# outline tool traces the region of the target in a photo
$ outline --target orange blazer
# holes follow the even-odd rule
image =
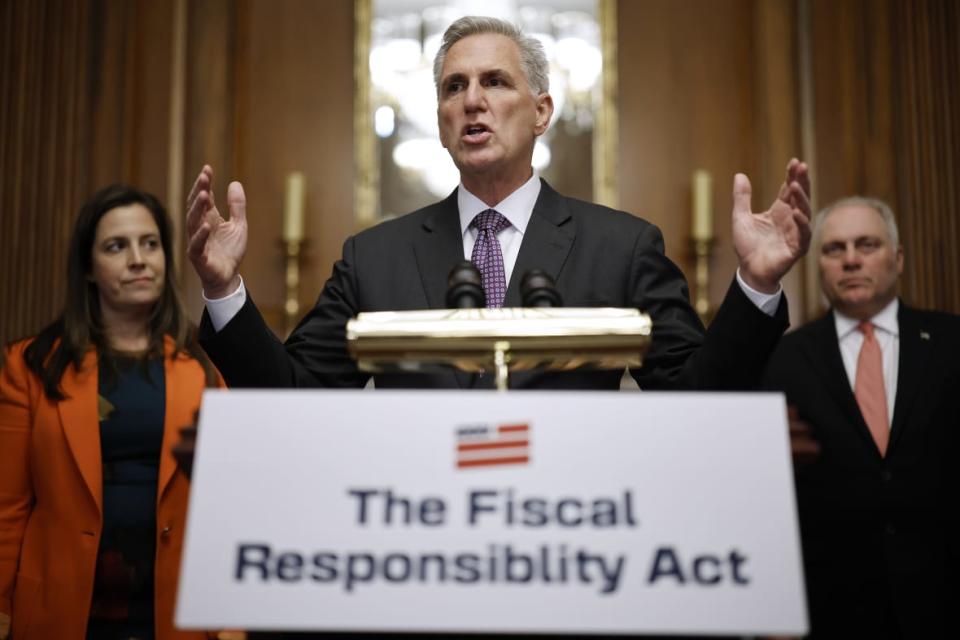
[[[4,367],[0,377],[0,612],[12,614],[12,638],[19,640],[84,640],[94,584],[95,567],[102,525],[102,475],[98,407],[98,373],[96,352],[88,352],[79,371],[68,366],[61,383],[67,399],[53,402],[43,394],[41,381],[27,368],[23,353],[30,340],[15,343],[6,350]],[[179,429],[192,423],[206,383],[202,366],[183,352],[172,360],[173,341],[165,340],[165,381],[166,405],[158,484],[155,583],[156,636],[158,640],[206,638],[204,633],[176,631],[172,625],[189,485],[184,475],[178,472],[170,449],[179,437]]]

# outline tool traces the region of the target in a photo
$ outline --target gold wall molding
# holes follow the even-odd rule
[[[355,0],[354,78],[355,82],[354,105],[355,173],[354,206],[356,222],[359,228],[369,227],[378,221],[379,184],[379,173],[376,155],[376,142],[371,111],[371,80],[369,66],[371,43],[372,13],[372,0]]]
[[[598,20],[600,26],[601,48],[603,58],[602,77],[602,98],[596,120],[597,125],[594,131],[593,144],[594,170],[593,175],[594,201],[612,208],[619,208],[619,192],[617,162],[619,156],[618,63],[618,45],[617,0],[598,0],[597,6]]]

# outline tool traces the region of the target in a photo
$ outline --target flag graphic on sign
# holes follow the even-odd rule
[[[492,465],[515,464],[523,464],[529,462],[529,424],[508,424],[499,426],[475,425],[459,427],[456,432],[457,450],[457,467],[461,468]]]

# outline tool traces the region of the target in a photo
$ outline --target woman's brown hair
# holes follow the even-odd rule
[[[65,397],[60,385],[64,373],[71,364],[78,370],[87,351],[95,347],[100,358],[112,362],[113,354],[106,340],[97,287],[88,277],[92,269],[93,246],[97,227],[102,217],[114,208],[140,203],[150,212],[158,228],[164,252],[165,272],[163,291],[148,320],[149,341],[148,356],[157,357],[163,354],[164,336],[170,336],[175,343],[174,356],[183,350],[203,365],[208,386],[214,386],[217,378],[215,370],[198,342],[196,328],[188,319],[179,294],[172,248],[172,225],[166,210],[155,196],[126,185],[115,184],[98,191],[82,207],[76,220],[70,241],[67,262],[67,289],[65,306],[59,317],[39,333],[24,352],[27,365],[42,381],[45,395],[52,400],[61,400]]]

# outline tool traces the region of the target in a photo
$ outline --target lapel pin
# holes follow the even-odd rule
[[[921,331],[920,334],[920,338],[923,340],[930,340],[930,334],[926,331]]]

